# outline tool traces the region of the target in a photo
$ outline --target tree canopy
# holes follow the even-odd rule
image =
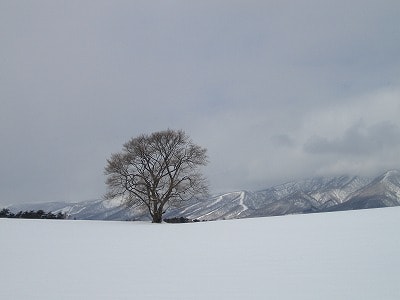
[[[170,207],[178,205],[182,202],[195,198],[200,199],[209,193],[206,180],[199,170],[201,166],[205,166],[208,161],[206,154],[207,150],[193,143],[185,131],[168,129],[150,134],[143,134],[126,142],[121,152],[112,154],[105,167],[106,183],[109,188],[105,198],[112,198],[118,196],[123,196],[131,207],[146,206],[153,222],[158,223],[162,222],[162,216]]]

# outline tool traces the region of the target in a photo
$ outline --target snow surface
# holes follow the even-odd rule
[[[133,222],[0,219],[0,275],[0,299],[265,299],[400,299],[400,234],[400,207],[303,215],[183,224],[157,224]]]

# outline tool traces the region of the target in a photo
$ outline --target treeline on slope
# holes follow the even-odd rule
[[[15,214],[10,211],[9,209],[5,208],[0,211],[0,218],[14,218],[35,219],[67,219],[67,214],[59,212],[60,213],[55,214],[51,212],[46,212],[42,210],[33,211],[35,210],[27,211],[21,211]]]

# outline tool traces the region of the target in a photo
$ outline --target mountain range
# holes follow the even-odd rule
[[[290,182],[254,192],[244,191],[239,191],[216,195],[202,201],[185,202],[180,207],[172,208],[164,214],[165,218],[183,217],[188,219],[209,220],[247,218],[323,212],[399,206],[400,202],[400,170],[391,170],[373,179],[356,176],[320,177]],[[60,202],[16,204],[6,207],[14,213],[21,211],[42,210],[55,213],[62,212],[67,214],[72,219],[101,220],[149,220],[146,210],[141,208],[130,209],[125,205],[121,197],[109,200],[100,199],[75,203],[64,203]]]

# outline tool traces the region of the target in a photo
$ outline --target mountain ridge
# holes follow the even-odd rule
[[[257,191],[238,191],[215,195],[202,201],[185,202],[182,206],[172,208],[164,214],[164,218],[171,218],[182,217],[190,219],[205,220],[233,219],[274,216],[292,214],[300,214],[395,206],[400,206],[400,170],[390,170],[374,178],[342,175],[342,176],[317,177],[289,182]],[[74,203],[63,203],[59,202],[28,204],[17,204],[6,207],[13,212],[35,210],[41,209],[45,211],[56,213],[60,212],[65,213],[72,219],[105,220],[149,220],[146,209],[141,208],[129,209],[124,203],[123,198],[115,198],[110,200],[99,199]]]

